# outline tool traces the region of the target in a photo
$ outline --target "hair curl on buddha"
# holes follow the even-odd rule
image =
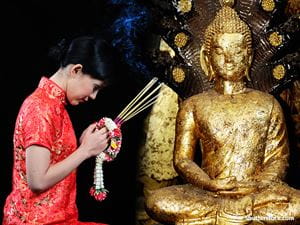
[[[228,6],[224,6],[221,10],[219,10],[215,18],[212,22],[207,28],[205,32],[204,45],[205,48],[208,55],[210,55],[211,48],[211,44],[214,36],[221,33],[240,33],[244,35],[245,35],[247,47],[248,47],[248,53],[252,55],[252,42],[251,33],[250,29],[247,24],[240,19],[236,11]]]

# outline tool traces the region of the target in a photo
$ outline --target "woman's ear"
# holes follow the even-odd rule
[[[74,76],[82,73],[82,67],[84,67],[80,64],[75,64],[73,65],[72,65],[70,69],[70,73],[72,76],[73,77]]]

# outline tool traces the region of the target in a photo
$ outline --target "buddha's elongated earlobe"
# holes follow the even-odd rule
[[[216,76],[215,77],[215,72],[211,64],[209,64],[209,81],[213,81],[214,80]]]
[[[251,54],[248,60],[248,65],[245,71],[245,75],[248,81],[251,81],[250,74],[249,75],[250,68],[251,62],[252,64],[253,54]]]
[[[200,52],[200,64],[202,69],[206,76],[208,76],[209,81],[212,81],[214,79],[215,75],[215,74],[210,62],[209,61],[206,51],[204,47],[205,46],[202,46]]]
[[[251,81],[251,79],[249,75],[249,67],[247,67],[245,71],[245,75],[248,81]]]

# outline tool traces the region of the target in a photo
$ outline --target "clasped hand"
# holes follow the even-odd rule
[[[249,180],[245,181],[246,180],[241,181],[237,181],[235,177],[231,176],[231,177],[215,179],[210,180],[210,184],[208,187],[209,190],[217,193],[217,194],[230,196],[243,195],[249,194],[254,192],[258,190],[258,182]]]
[[[85,150],[89,157],[95,156],[99,154],[107,148],[110,139],[108,129],[105,127],[100,128],[102,129],[97,129],[96,124],[97,123],[94,123],[84,130],[80,138],[80,143],[81,147]]]

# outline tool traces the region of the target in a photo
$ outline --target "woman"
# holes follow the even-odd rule
[[[83,161],[100,153],[106,148],[109,140],[107,128],[96,129],[95,124],[91,124],[81,135],[79,145],[77,146],[75,133],[65,105],[69,104],[74,106],[95,98],[99,90],[108,84],[112,77],[112,71],[110,65],[110,58],[111,50],[103,40],[85,36],[76,38],[67,44],[63,41],[50,51],[60,62],[60,67],[50,78],[42,77],[36,90],[26,98],[21,107],[15,125],[14,140],[13,188],[5,203],[3,225],[18,224],[96,224],[98,223],[79,222],[76,204],[76,169]]]

